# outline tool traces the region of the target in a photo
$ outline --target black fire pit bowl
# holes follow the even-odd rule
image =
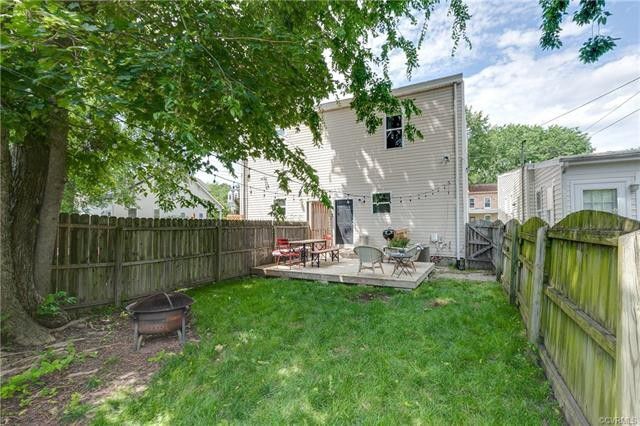
[[[134,327],[134,347],[137,352],[142,344],[143,335],[171,333],[177,331],[180,343],[184,344],[186,336],[186,312],[195,301],[188,296],[181,293],[174,292],[172,293],[158,293],[145,298],[130,304],[126,308],[127,312],[131,315]]]

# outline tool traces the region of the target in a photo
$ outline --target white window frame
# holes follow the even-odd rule
[[[475,199],[474,197],[470,197],[469,200],[469,208],[474,209],[475,207]]]
[[[483,208],[491,208],[491,197],[484,197]],[[489,201],[489,205],[487,207],[487,200]]]
[[[405,122],[405,118],[403,112],[398,114],[386,115],[384,117],[384,131],[383,135],[385,150],[389,150],[402,149],[404,148],[405,135],[404,126]],[[402,142],[400,146],[398,147],[389,148],[387,145],[387,131],[393,130],[397,130],[401,130],[401,140]],[[399,115],[401,118],[401,128],[395,128],[387,129],[387,118],[396,116]]]
[[[380,214],[391,214],[392,206],[391,207],[392,201],[391,203],[392,197],[392,193],[389,191],[379,191],[371,193],[371,202],[372,208],[371,212],[375,215]],[[375,212],[373,211],[374,207],[374,205],[381,204],[387,204],[386,202],[380,203],[375,203],[374,200],[374,195],[377,194],[389,194],[389,200],[388,205],[389,203],[389,212]]]
[[[571,201],[572,207],[571,212],[583,210],[583,190],[592,190],[615,189],[617,193],[617,210],[616,214],[623,216],[627,216],[627,206],[629,198],[627,193],[629,184],[628,179],[623,179],[612,178],[608,179],[603,179],[598,182],[588,181],[575,181],[571,183]]]

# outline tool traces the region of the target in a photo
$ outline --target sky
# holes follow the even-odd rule
[[[401,52],[393,52],[389,69],[394,88],[460,73],[464,75],[466,105],[488,114],[491,124],[498,125],[512,123],[541,124],[610,90],[640,76],[640,0],[606,0],[607,8],[612,14],[600,32],[618,38],[617,47],[594,64],[582,64],[578,57],[580,47],[592,34],[591,26],[579,27],[570,21],[572,11],[577,8],[577,1],[573,0],[561,34],[563,45],[559,50],[544,51],[539,47],[541,15],[541,9],[537,0],[467,0],[472,17],[468,23],[467,34],[472,45],[471,49],[462,43],[452,57],[451,18],[447,16],[447,1],[432,14],[426,38],[419,52],[419,67],[413,71],[410,79],[406,76],[405,58]],[[635,148],[640,148],[640,112],[635,113],[607,129],[598,131],[640,107],[640,79],[576,111],[550,123],[578,128],[590,134],[592,144],[597,152]],[[417,42],[418,29],[407,22],[401,22],[400,32]],[[212,176],[198,176],[207,181],[212,181]],[[371,44],[374,48],[381,40],[372,40]],[[227,173],[221,171],[220,176],[229,177]],[[612,112],[620,104],[624,105]]]

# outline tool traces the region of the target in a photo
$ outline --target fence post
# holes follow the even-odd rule
[[[118,218],[116,224],[114,240],[115,251],[114,256],[114,272],[113,276],[114,296],[114,303],[117,307],[121,304],[122,292],[122,266],[124,247],[124,233],[123,228],[124,222],[124,218]]]
[[[220,283],[222,275],[222,268],[222,221],[218,220],[216,231],[216,250],[215,265],[216,269],[215,274],[215,281]]]
[[[540,333],[540,326],[542,303],[542,295],[544,280],[544,272],[546,244],[546,238],[547,226],[542,226],[537,230],[536,241],[536,248],[532,287],[532,295],[529,319],[528,335],[530,344],[537,344]]]
[[[494,258],[496,277],[496,281],[500,281],[503,273],[503,254],[504,232],[504,226],[498,226],[493,228],[492,237],[492,241],[496,245],[495,252],[495,258]]]
[[[513,231],[511,249],[510,287],[509,292],[509,298],[510,304],[516,304],[517,296],[517,292],[519,276],[519,249],[519,231],[520,225],[515,225]]]
[[[619,291],[618,302],[620,307],[616,335],[617,346],[616,351],[616,373],[617,393],[616,402],[617,410],[616,417],[632,419],[640,419],[640,230],[621,236],[618,240],[618,273]]]

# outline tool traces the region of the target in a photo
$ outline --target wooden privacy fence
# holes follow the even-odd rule
[[[515,219],[505,225],[502,247],[503,260],[500,280],[512,303],[517,304],[527,328],[529,340],[538,346],[542,361],[557,398],[570,424],[596,424],[613,421],[617,418],[640,419],[640,258],[640,222],[603,212],[581,211],[568,216],[550,229],[542,219],[531,218],[521,226]]]
[[[304,239],[309,233],[307,224],[303,222],[273,223],[269,221],[230,221],[175,219],[115,218],[115,217],[61,214],[56,246],[53,259],[51,288],[38,290],[43,294],[64,290],[78,298],[78,307],[112,304],[160,291],[165,291],[250,274],[252,267],[272,262],[272,252],[275,238]]]

